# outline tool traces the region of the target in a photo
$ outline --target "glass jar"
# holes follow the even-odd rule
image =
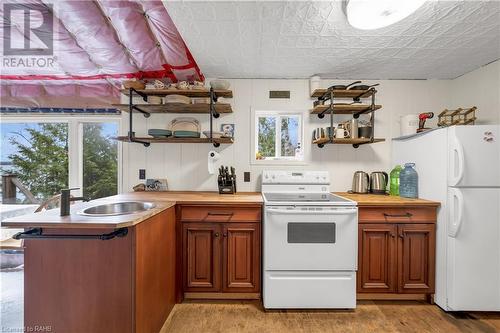
[[[418,198],[418,174],[415,169],[415,163],[406,163],[403,170],[400,171],[400,175],[399,194],[401,197],[412,198]]]

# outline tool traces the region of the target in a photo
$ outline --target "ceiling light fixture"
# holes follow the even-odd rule
[[[426,0],[347,0],[345,6],[345,11],[349,24],[357,29],[368,30],[377,29],[391,25],[407,17],[414,12],[425,3]]]

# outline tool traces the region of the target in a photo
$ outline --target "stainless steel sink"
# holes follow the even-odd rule
[[[121,202],[105,204],[89,207],[77,213],[77,214],[87,216],[113,216],[131,214],[142,212],[151,209],[155,207],[155,204],[150,202],[138,202],[132,201],[130,202]]]

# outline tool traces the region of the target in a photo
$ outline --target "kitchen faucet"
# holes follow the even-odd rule
[[[86,198],[82,196],[83,197],[74,197],[72,198],[69,193],[73,190],[77,190],[80,188],[69,188],[67,189],[62,189],[61,191],[60,204],[60,216],[66,216],[70,215],[70,203],[73,201],[77,201],[79,200],[84,201],[88,201],[90,200]]]

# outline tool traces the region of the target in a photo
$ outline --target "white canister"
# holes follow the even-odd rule
[[[419,118],[417,114],[408,114],[410,115],[401,116],[400,119],[400,126],[401,136],[411,135],[416,133],[419,125]]]
[[[312,95],[315,90],[320,88],[321,80],[320,76],[316,75],[311,77],[310,78],[310,94]]]

